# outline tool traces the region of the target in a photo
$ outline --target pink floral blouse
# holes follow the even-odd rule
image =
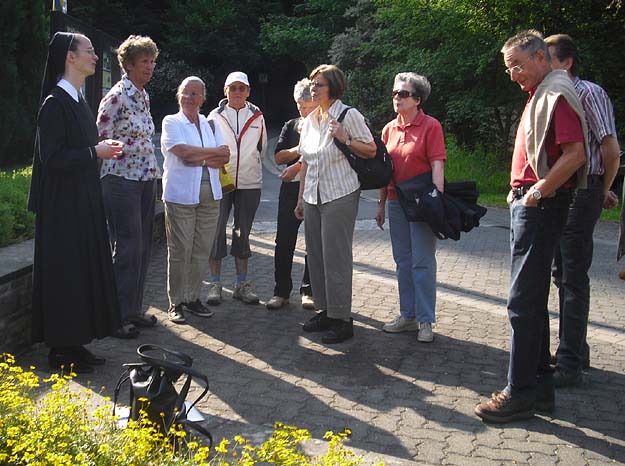
[[[119,82],[115,84],[101,101],[98,112],[97,123],[100,139],[110,138],[118,140],[124,143],[123,158],[104,160],[101,169],[100,176],[113,175],[120,176],[130,180],[147,181],[161,177],[161,172],[156,159],[152,139],[155,128],[150,112],[149,96],[145,90],[141,91],[137,89],[125,73]]]

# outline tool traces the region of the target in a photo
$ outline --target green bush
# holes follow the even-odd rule
[[[304,466],[355,466],[362,463],[362,459],[344,447],[343,442],[350,433],[347,429],[337,434],[329,432],[324,436],[328,441],[328,449],[324,455],[312,458],[301,451],[299,443],[312,437],[307,430],[277,423],[270,438],[259,446],[252,445],[241,436],[235,436],[231,442],[225,438],[211,450],[186,434],[179,426],[175,426],[164,436],[145,416],[136,422],[131,420],[125,429],[118,428],[118,419],[110,414],[111,406],[100,406],[92,412],[89,408],[93,397],[92,390],[78,390],[69,386],[69,382],[75,374],[62,375],[54,374],[43,381],[33,372],[34,366],[27,371],[17,365],[14,356],[0,353],[0,465],[71,466],[246,466],[260,463],[281,466],[293,465]],[[47,389],[42,397],[42,388]]]
[[[502,163],[495,153],[479,148],[471,150],[457,144],[453,136],[447,135],[445,140],[447,155],[447,160],[445,164],[445,176],[448,181],[466,181],[471,180],[476,181],[480,194],[479,203],[484,204],[505,205],[506,197],[509,190],[509,168]]]
[[[35,217],[32,213],[27,211],[27,202],[31,176],[31,167],[5,172],[0,172],[0,247],[4,246],[32,238],[34,234]]]

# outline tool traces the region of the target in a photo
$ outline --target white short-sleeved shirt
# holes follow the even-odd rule
[[[337,119],[347,106],[337,99],[328,110],[329,117],[319,122],[320,107],[307,116],[303,123],[300,138],[299,151],[307,165],[303,197],[304,201],[310,204],[318,204],[318,197],[322,205],[345,196],[359,189],[360,185],[357,175],[350,165],[345,156],[333,142],[333,136],[328,132],[330,118]],[[351,108],[347,113],[342,123],[343,127],[351,138],[366,143],[373,142],[373,137],[361,113],[356,108]]]
[[[183,160],[170,151],[175,146],[181,144],[207,148],[214,148],[224,144],[217,125],[214,134],[206,118],[199,114],[201,137],[194,123],[189,120],[181,110],[177,114],[165,116],[162,123],[161,150],[164,157],[163,169],[163,201],[189,205],[198,204],[203,170],[208,170],[210,182],[214,199],[218,200],[222,198],[222,193],[218,169],[207,167],[191,167],[184,165]]]

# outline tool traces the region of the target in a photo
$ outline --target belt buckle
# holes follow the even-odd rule
[[[514,198],[517,199],[521,198],[525,195],[526,189],[525,187],[513,187],[512,190]]]

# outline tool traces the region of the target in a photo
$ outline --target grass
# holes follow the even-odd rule
[[[475,180],[480,194],[479,203],[486,206],[492,206],[507,207],[506,197],[509,190],[510,170],[509,161],[505,163],[499,160],[494,153],[478,148],[471,150],[458,145],[452,137],[446,137],[447,160],[445,166],[445,176],[448,181]],[[603,210],[600,219],[608,221],[619,221],[622,204],[611,210]]]

